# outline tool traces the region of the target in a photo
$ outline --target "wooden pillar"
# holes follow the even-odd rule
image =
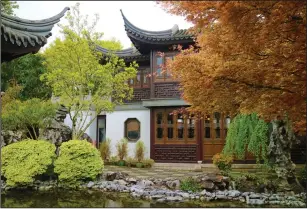
[[[203,123],[203,119],[199,119],[198,121],[197,119],[197,136],[198,154],[197,159],[202,161],[203,159],[203,129],[204,131],[203,125],[204,127]]]
[[[150,108],[150,158],[152,159],[156,158],[153,156],[155,156],[154,149],[154,139],[155,141],[154,136],[155,132],[154,128],[155,130],[154,121],[154,112],[153,108]]]

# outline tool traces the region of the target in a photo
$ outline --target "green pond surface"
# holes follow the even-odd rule
[[[81,191],[50,191],[46,192],[28,191],[17,191],[10,191],[5,194],[1,194],[1,208],[12,208],[16,207],[21,208],[58,208],[62,207],[69,208],[102,208],[113,207],[119,208],[123,207],[142,208],[168,208],[172,207],[199,208],[229,207],[233,208],[238,207],[248,207],[248,205],[242,203],[236,202],[224,202],[219,201],[207,202],[199,202],[199,201],[175,203],[159,203],[152,201],[148,201],[137,199],[130,198],[128,194],[120,193],[101,192],[99,191],[95,192]]]

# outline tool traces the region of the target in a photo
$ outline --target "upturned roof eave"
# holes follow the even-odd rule
[[[159,46],[176,44],[187,43],[193,43],[195,42],[194,37],[192,34],[185,34],[187,30],[179,30],[179,29],[178,25],[174,25],[171,29],[159,31],[150,31],[138,28],[129,21],[123,13],[122,10],[120,10],[124,21],[124,25],[126,33],[129,38],[134,45],[138,43],[136,47],[141,52],[148,51],[139,47],[141,46],[139,45],[159,45]]]
[[[145,54],[141,54],[135,47],[131,47],[126,49],[116,51],[114,50],[109,50],[100,46],[96,46],[97,51],[101,52],[103,55],[104,56],[108,56],[112,54],[113,54],[125,60],[149,60],[149,55]]]
[[[5,61],[9,61],[11,60],[29,53],[37,53],[41,47],[42,47],[47,43],[47,39],[52,35],[51,31],[55,24],[59,22],[60,20],[65,14],[69,7],[65,7],[60,13],[50,18],[45,19],[41,20],[28,20],[17,17],[12,16],[5,14],[1,14],[1,38],[2,42],[1,47],[1,55],[5,55]]]

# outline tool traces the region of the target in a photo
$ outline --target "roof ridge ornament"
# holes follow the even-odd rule
[[[172,36],[173,35],[179,31],[179,26],[176,24],[171,28],[172,32]]]

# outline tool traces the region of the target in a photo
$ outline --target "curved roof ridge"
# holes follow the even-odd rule
[[[70,10],[70,8],[69,7],[65,7],[61,12],[56,15],[52,17],[40,20],[30,20],[17,17],[8,15],[6,14],[1,14],[2,18],[2,20],[8,21],[9,22],[16,23],[20,25],[28,25],[30,26],[35,25],[39,26],[55,24],[57,22],[65,15],[66,11]]]
[[[105,48],[98,45],[96,46],[98,47],[96,47],[98,51],[102,52],[104,54],[108,54],[106,53],[112,52],[117,55],[119,56],[123,56],[140,55],[142,54],[134,47],[130,47],[122,50],[110,50]]]
[[[98,45],[96,47],[97,51],[102,52],[103,56],[108,56],[108,55],[110,52],[115,54],[117,56],[127,61],[131,61],[136,60],[142,61],[149,60],[150,58],[149,54],[141,54],[135,47],[131,47],[121,50],[110,50],[105,48]]]
[[[29,45],[33,46],[37,45],[44,46],[47,42],[47,38],[52,35],[51,31],[55,24],[60,21],[60,19],[64,16],[66,11],[69,10],[69,7],[65,7],[60,13],[50,18],[41,20],[28,20],[17,17],[10,16],[2,13],[1,30],[1,36],[7,41],[9,40],[12,44],[16,44],[19,46],[23,45],[25,48]]]
[[[175,24],[172,28],[166,30],[154,31],[145,30],[138,27],[132,24],[126,17],[123,13],[123,12],[120,8],[120,11],[124,20],[125,28],[128,29],[130,28],[131,29],[138,32],[139,33],[141,33],[145,35],[160,36],[170,36],[178,31],[179,29],[178,25]]]

